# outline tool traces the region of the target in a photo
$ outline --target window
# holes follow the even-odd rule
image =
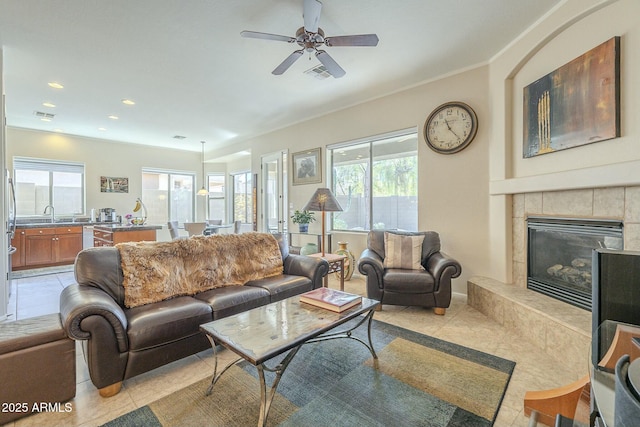
[[[72,216],[78,214],[84,214],[84,196],[85,192],[84,183],[85,166],[80,163],[15,157],[14,162],[14,177],[16,196],[16,216],[22,216],[43,215],[45,207],[49,205],[55,207],[55,216]]]
[[[207,188],[208,190],[208,211],[209,213],[208,218],[213,219],[220,219],[224,220],[226,217],[225,198],[226,190],[225,174],[209,174],[207,178],[208,182]]]
[[[252,177],[250,172],[245,172],[232,175],[233,185],[233,199],[234,203],[233,210],[233,221],[240,221],[243,223],[252,223],[252,213],[253,209],[252,194]]]
[[[170,221],[178,221],[180,225],[194,221],[194,189],[195,176],[193,173],[189,173],[143,169],[142,174],[142,199],[148,211],[148,222],[152,224],[165,224]]]
[[[329,147],[332,170],[332,188],[334,193],[344,211],[332,214],[334,230],[349,230],[394,229],[417,230],[417,184],[418,180],[417,163],[417,132],[413,130],[393,133],[342,144],[337,144]]]

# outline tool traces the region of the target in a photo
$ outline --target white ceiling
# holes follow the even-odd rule
[[[319,80],[302,72],[320,63],[304,54],[283,76],[272,76],[271,71],[298,46],[280,42],[240,38],[240,31],[248,30],[292,36],[303,25],[301,0],[0,0],[0,42],[3,46],[7,125],[119,141],[200,151],[200,140],[207,140],[207,151],[409,87],[454,71],[485,63],[562,0],[325,0],[319,24],[327,36],[374,33],[381,39],[377,47],[326,47],[327,52],[348,72],[343,78]],[[36,112],[56,114],[52,122],[41,121]],[[61,82],[65,89],[48,88],[49,81]],[[135,107],[121,104],[124,97],[136,101]],[[46,101],[56,104],[55,109],[41,105]],[[184,140],[173,139],[175,135],[187,136]],[[107,118],[117,114],[118,121]]]

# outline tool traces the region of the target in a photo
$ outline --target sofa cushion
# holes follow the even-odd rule
[[[127,331],[130,351],[142,350],[182,339],[199,333],[199,325],[213,320],[211,307],[204,302],[192,297],[178,297],[173,299],[159,302],[149,306],[141,306],[126,310],[126,314],[129,326]]]
[[[428,272],[424,270],[411,270],[411,271],[396,269],[386,269],[384,276],[384,292],[394,292],[408,294],[434,293],[435,280],[432,275]]]
[[[271,297],[269,302],[274,302],[309,291],[313,289],[313,282],[308,278],[303,276],[285,275],[278,276],[250,281],[245,285],[248,286],[258,287],[267,290]]]
[[[267,304],[270,302],[270,293],[265,289],[248,286],[234,286],[214,289],[195,295],[195,298],[208,304],[213,311],[213,319],[215,320]]]
[[[384,232],[385,256],[383,264],[385,268],[393,268],[417,270],[422,270],[423,268],[421,264],[422,246],[424,239],[424,235],[405,236]]]
[[[129,308],[160,301],[180,295],[192,295],[215,288],[234,285],[243,285],[248,281],[282,274],[283,268],[282,256],[277,240],[269,233],[245,233],[243,234],[200,236],[163,242],[135,242],[121,243],[116,246],[120,252],[122,269],[124,278],[125,306]]]

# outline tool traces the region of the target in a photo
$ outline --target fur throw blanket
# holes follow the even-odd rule
[[[243,285],[249,281],[283,274],[283,261],[277,240],[269,233],[245,233],[224,235],[196,236],[186,239],[178,239],[167,242],[135,242],[121,243],[116,245],[121,257],[121,266],[124,277],[123,283],[126,307],[130,308],[185,295],[192,295],[214,288],[233,285]]]

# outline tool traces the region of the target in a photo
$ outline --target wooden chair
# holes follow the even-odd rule
[[[570,384],[553,389],[532,391],[526,391],[524,399],[524,410],[525,416],[533,418],[534,422],[538,422],[551,427],[556,426],[556,419],[558,415],[562,416],[569,419],[578,419],[579,421],[588,423],[590,395],[590,379],[588,374],[580,379]],[[579,411],[580,405],[585,409]]]

